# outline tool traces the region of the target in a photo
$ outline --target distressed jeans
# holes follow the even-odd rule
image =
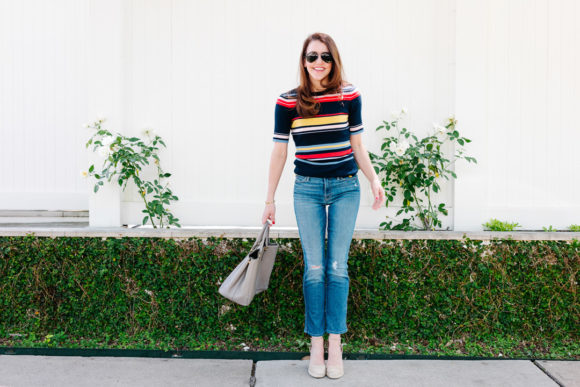
[[[296,175],[294,187],[294,207],[304,258],[303,288],[305,307],[305,327],[304,332],[311,336],[321,336],[325,333],[340,334],[347,332],[346,319],[349,281],[347,261],[360,201],[360,189],[358,176],[321,178]]]

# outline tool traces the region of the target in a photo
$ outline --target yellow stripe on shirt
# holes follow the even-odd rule
[[[343,123],[347,122],[348,118],[348,114],[339,114],[341,115],[325,116],[321,117],[303,118],[297,119],[292,122],[291,128],[294,128],[306,126],[312,126],[325,125],[339,123]]]

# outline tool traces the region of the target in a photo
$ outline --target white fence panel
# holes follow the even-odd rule
[[[40,0],[12,1],[2,0],[0,7],[0,209],[87,209],[88,205],[86,183],[79,178],[80,165],[86,164],[81,126],[87,116],[87,83],[89,77],[86,60],[87,18],[88,2],[73,0],[44,1]]]
[[[423,136],[433,123],[456,111],[461,134],[474,140],[466,149],[479,160],[478,165],[457,163],[458,182],[447,184],[436,200],[448,203],[451,215],[444,219],[444,227],[478,230],[491,216],[516,221],[528,228],[561,227],[577,222],[580,210],[577,198],[580,182],[575,176],[580,158],[575,148],[580,136],[574,114],[580,105],[578,62],[580,4],[573,0],[547,1],[404,0],[347,2],[325,0],[317,2],[243,1],[166,1],[29,0],[0,2],[0,200],[4,209],[87,209],[90,187],[78,174],[92,160],[83,147],[88,135],[81,125],[103,113],[108,119],[108,128],[133,136],[152,126],[167,140],[168,148],[162,152],[162,166],[172,174],[171,187],[180,200],[170,208],[184,225],[257,225],[263,207],[276,97],[297,84],[298,56],[303,39],[311,32],[322,31],[334,37],[340,49],[348,79],[359,87],[363,96],[364,140],[370,150],[377,150],[381,140],[373,129],[393,111],[405,105],[410,114],[406,124]],[[277,194],[278,226],[295,226],[292,210],[293,146]],[[358,228],[375,227],[397,208],[375,212],[370,209],[372,199],[365,182]],[[134,189],[122,193],[122,223],[140,223],[142,203]]]
[[[466,135],[474,140],[473,148],[480,165],[476,168],[459,165],[455,196],[456,211],[455,228],[462,230],[481,230],[481,224],[493,217],[521,224],[524,229],[541,229],[550,225],[559,230],[580,222],[580,205],[578,194],[580,182],[576,177],[580,161],[577,145],[580,139],[576,114],[580,106],[579,78],[579,26],[580,7],[577,1],[494,1],[486,2],[460,0],[457,9],[457,68],[456,91],[458,118],[465,123]]]

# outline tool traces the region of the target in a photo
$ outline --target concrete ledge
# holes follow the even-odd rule
[[[61,227],[57,225],[50,227],[38,227],[32,224],[24,226],[14,227],[0,227],[0,236],[23,236],[31,234],[41,237],[109,237],[119,238],[124,237],[147,237],[185,239],[194,237],[203,238],[213,237],[234,238],[255,238],[260,227],[189,227],[162,229],[154,229],[150,226],[141,228],[107,227]],[[580,232],[555,232],[533,231],[499,232],[490,232],[486,231],[476,232],[448,231],[384,231],[359,229],[354,232],[354,239],[393,240],[412,239],[432,240],[460,240],[464,237],[475,240],[509,239],[518,240],[580,240]],[[297,228],[286,228],[273,226],[270,232],[270,238],[299,238]]]
[[[0,210],[0,217],[30,217],[34,218],[39,217],[74,217],[89,218],[89,210],[81,210],[77,211],[71,210]]]

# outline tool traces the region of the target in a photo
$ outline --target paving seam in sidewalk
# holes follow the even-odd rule
[[[562,383],[554,376],[547,370],[535,360],[531,360],[532,363],[537,367],[545,374],[549,377],[556,383],[561,387],[565,387],[566,386]]]
[[[255,373],[256,371],[257,362],[255,361],[253,361],[252,366],[251,373],[249,381],[249,386],[251,387],[255,387],[256,381]]]

